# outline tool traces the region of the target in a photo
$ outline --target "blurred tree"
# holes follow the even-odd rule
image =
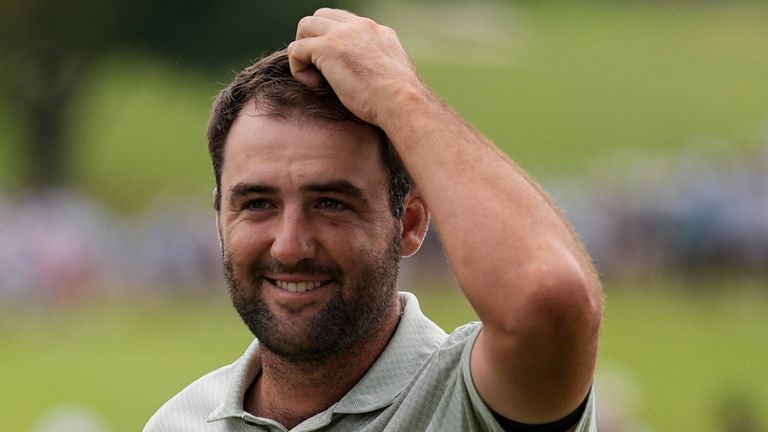
[[[19,116],[25,140],[21,154],[26,156],[24,171],[28,185],[39,187],[67,181],[67,174],[65,133],[70,111],[81,87],[86,82],[91,65],[107,54],[126,49],[145,51],[182,64],[218,73],[236,68],[265,51],[276,49],[293,39],[297,20],[322,5],[314,0],[299,0],[279,2],[179,0],[154,1],[150,0],[0,0],[0,51],[3,61],[0,71],[0,96],[9,109]]]

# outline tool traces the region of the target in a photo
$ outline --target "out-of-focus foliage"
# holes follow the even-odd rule
[[[23,148],[26,181],[35,186],[55,184],[67,179],[65,137],[71,107],[94,61],[107,54],[126,49],[148,52],[182,64],[186,68],[204,68],[220,73],[229,70],[245,58],[253,57],[268,49],[275,49],[292,40],[297,19],[311,13],[320,4],[312,0],[261,3],[227,0],[214,2],[173,0],[159,2],[144,0],[121,1],[113,0],[10,0],[0,3],[0,51],[3,56],[3,66],[0,70],[0,90],[3,104],[9,107],[22,125],[22,135],[15,144]]]
[[[242,66],[244,59],[255,58],[265,51],[278,49],[293,40],[297,22],[303,16],[312,14],[319,6],[332,6],[333,2],[322,2],[315,0],[272,2],[260,2],[236,0],[204,1],[170,0],[159,2],[142,0],[126,2],[124,15],[118,25],[121,38],[118,42],[152,51],[170,60],[193,66],[204,66],[215,72],[221,73]]]

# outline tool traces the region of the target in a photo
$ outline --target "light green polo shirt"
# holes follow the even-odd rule
[[[470,373],[470,352],[481,327],[480,323],[471,323],[457,329],[449,336],[421,312],[417,299],[413,294],[401,292],[401,300],[405,306],[400,322],[389,344],[363,378],[338,402],[296,426],[290,431],[301,432],[317,431],[414,432],[418,431],[451,432],[503,431],[477,392]],[[254,341],[243,355],[233,363],[207,374],[190,385],[162,406],[146,425],[144,432],[287,432],[286,428],[272,420],[255,416],[243,410],[244,394],[261,369],[258,341]],[[586,409],[575,430],[579,432],[595,431],[594,398],[591,393]]]

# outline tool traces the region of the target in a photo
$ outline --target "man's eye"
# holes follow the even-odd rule
[[[344,211],[349,209],[349,207],[341,202],[333,199],[321,199],[318,206],[320,209],[329,211],[336,212]]]
[[[244,207],[245,210],[259,211],[274,208],[274,206],[269,200],[263,199],[255,199],[257,200],[252,200],[245,202]]]

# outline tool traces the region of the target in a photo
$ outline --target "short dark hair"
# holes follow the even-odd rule
[[[401,218],[404,213],[405,201],[413,186],[412,180],[390,140],[380,128],[362,121],[344,106],[328,84],[323,79],[319,88],[311,88],[294,79],[290,71],[286,50],[279,50],[259,60],[239,73],[231,83],[219,93],[214,102],[207,135],[209,152],[211,157],[217,189],[213,207],[219,212],[221,205],[221,172],[224,162],[224,150],[227,137],[233,123],[246,103],[254,103],[256,107],[270,116],[283,117],[298,115],[313,119],[331,122],[340,122],[349,121],[370,126],[381,138],[381,155],[384,168],[389,180],[389,195],[391,211],[394,217]]]

